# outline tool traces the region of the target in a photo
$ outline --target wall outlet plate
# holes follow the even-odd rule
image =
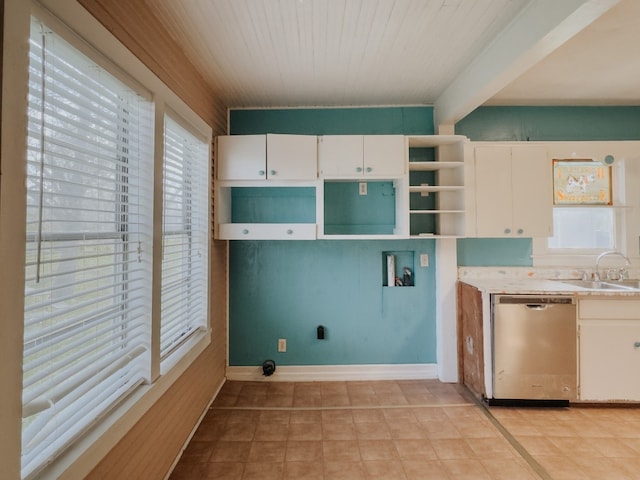
[[[429,265],[429,258],[428,254],[422,253],[424,254],[420,254],[420,266],[423,267],[428,267]]]
[[[367,195],[367,183],[365,182],[360,182],[359,185],[359,195]]]
[[[286,352],[287,346],[286,339],[278,339],[278,352]]]

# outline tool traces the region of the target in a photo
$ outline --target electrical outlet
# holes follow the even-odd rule
[[[429,259],[428,254],[420,254],[420,266],[423,267],[428,267],[429,265]]]
[[[287,344],[286,339],[278,339],[278,352],[286,352],[287,346]]]
[[[367,195],[367,183],[365,182],[360,182],[359,185],[359,195]]]

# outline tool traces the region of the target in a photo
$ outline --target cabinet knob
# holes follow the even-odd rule
[[[511,233],[511,229],[509,228],[505,228],[504,232],[505,234],[509,234]]]
[[[276,175],[276,171],[274,170],[270,170],[269,174],[272,176],[275,176]]]
[[[517,231],[518,235],[522,235],[524,231],[522,228],[519,228]]]
[[[293,230],[292,229],[288,229],[287,228],[286,233],[290,235],[291,234],[293,234]]]
[[[263,170],[259,170],[258,174],[261,176],[264,176],[265,175],[265,171]]]
[[[366,172],[371,172],[372,170],[372,168],[371,167],[367,167],[366,170]]]
[[[247,233],[248,235],[249,231],[248,229],[244,229],[243,228],[242,233],[246,235]]]
[[[634,341],[634,348],[640,348],[640,341],[636,341],[635,343]]]
[[[356,172],[362,172],[362,168],[361,167],[357,167],[356,170]]]

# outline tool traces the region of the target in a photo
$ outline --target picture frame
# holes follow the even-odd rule
[[[612,179],[611,166],[603,162],[590,159],[553,159],[553,201],[554,205],[612,205]]]

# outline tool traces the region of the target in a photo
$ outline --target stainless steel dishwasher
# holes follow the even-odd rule
[[[561,401],[565,403],[576,398],[577,383],[576,332],[576,305],[572,296],[492,295],[493,385],[493,399],[530,400]]]

